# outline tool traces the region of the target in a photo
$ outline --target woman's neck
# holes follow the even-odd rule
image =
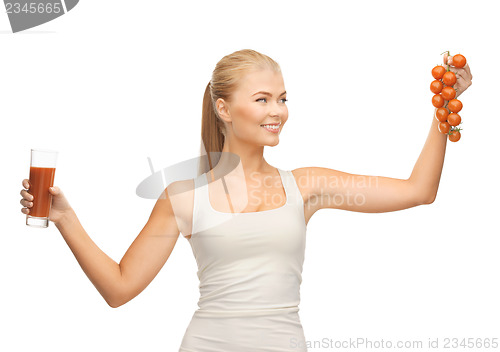
[[[220,177],[228,175],[237,176],[244,176],[248,178],[253,175],[267,173],[272,173],[274,169],[271,165],[269,165],[263,156],[263,146],[252,150],[240,148],[231,148],[225,144],[219,160],[217,164],[210,172],[215,179],[219,179]]]

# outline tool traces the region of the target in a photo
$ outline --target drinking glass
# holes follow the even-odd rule
[[[49,224],[49,216],[52,199],[52,196],[49,192],[49,188],[53,186],[58,152],[53,150],[31,149],[31,155],[29,179],[30,186],[28,191],[33,197],[33,205],[30,209],[30,213],[26,216],[26,225],[36,227],[46,228]]]

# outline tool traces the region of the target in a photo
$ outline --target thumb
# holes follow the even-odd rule
[[[49,188],[49,193],[51,193],[53,195],[59,195],[61,192],[59,187],[55,186]]]

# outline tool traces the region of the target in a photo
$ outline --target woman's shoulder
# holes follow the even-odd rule
[[[296,181],[299,181],[305,179],[312,173],[313,173],[315,168],[313,167],[299,167],[301,168],[297,168],[290,170]]]
[[[190,233],[193,213],[194,198],[195,178],[187,179],[173,181],[166,187],[165,192],[167,193],[179,225],[179,229],[183,234]]]
[[[316,172],[315,167],[301,167],[290,170],[294,178],[298,188],[302,196],[302,197],[305,204],[312,196],[314,191],[313,182],[311,182],[311,176]]]

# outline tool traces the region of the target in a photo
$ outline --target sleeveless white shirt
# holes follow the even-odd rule
[[[304,216],[304,203],[292,172],[278,169],[286,196],[286,203],[278,208],[258,212],[228,213],[215,210],[210,203],[207,174],[203,174],[195,178],[192,234],[188,239],[197,263],[200,295],[198,303],[199,309],[195,311],[182,341],[179,352],[238,351],[306,351],[304,332],[298,314],[307,229]]]

